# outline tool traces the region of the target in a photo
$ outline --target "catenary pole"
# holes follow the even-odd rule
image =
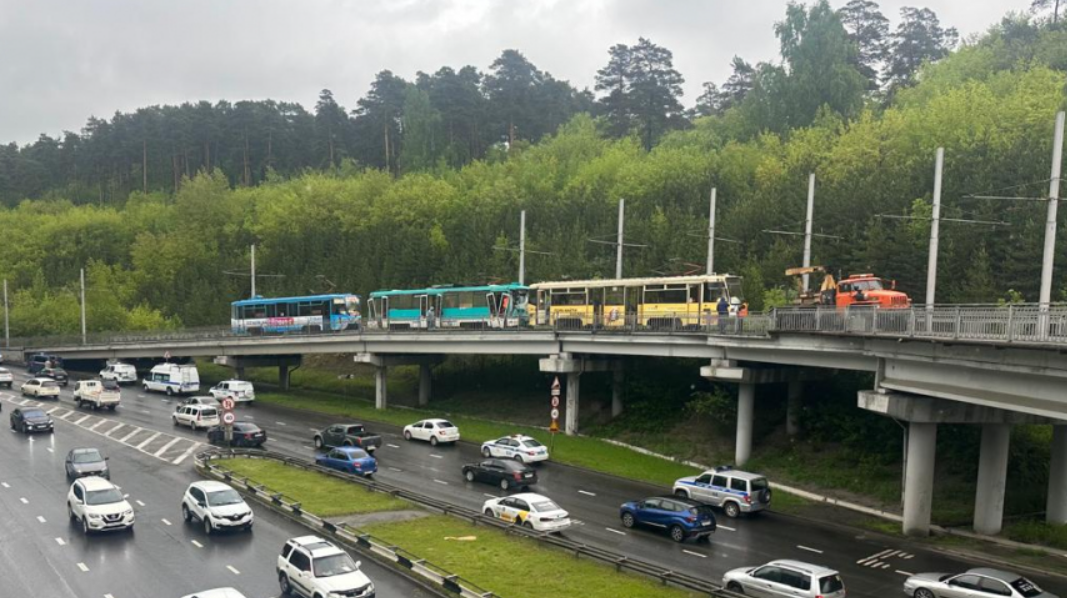
[[[714,273],[714,247],[716,220],[716,202],[717,190],[714,186],[711,190],[709,216],[708,243],[706,272],[709,276]]]
[[[811,172],[809,179],[805,225],[804,249],[802,266],[807,269],[811,264],[811,248],[815,185],[815,174]],[[803,292],[806,294],[809,290],[809,274],[805,273],[802,277]]]
[[[928,321],[932,315],[932,310],[936,300],[936,287],[939,245],[939,231],[941,204],[944,151],[943,146],[936,150],[935,175],[931,224],[929,243],[926,294],[926,308],[928,313],[927,317]]]
[[[617,258],[615,278],[622,279],[624,236],[624,199],[620,198],[619,203],[618,225],[617,246]]]
[[[1045,233],[1039,301],[1042,311],[1047,311],[1051,300],[1052,279],[1056,236],[1058,203],[1064,135],[1065,112],[1061,111],[1057,115],[1054,139],[1051,176]]]
[[[85,278],[84,267],[80,271],[81,305],[81,323],[82,341],[83,345],[87,343],[86,309]]]
[[[255,244],[251,244],[251,298],[256,298],[256,275],[255,252]]]
[[[519,272],[518,281],[519,285],[524,285],[525,269],[525,245],[526,211],[522,210],[520,214],[520,228],[519,251]]]

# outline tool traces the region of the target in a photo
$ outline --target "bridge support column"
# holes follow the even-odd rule
[[[625,377],[623,362],[617,362],[612,371],[613,375],[612,384],[612,398],[611,413],[613,419],[621,415],[623,411],[624,385]]]
[[[979,534],[994,535],[1000,533],[1002,526],[1011,426],[1007,424],[983,424],[982,429],[973,529]]]
[[[239,365],[233,369],[235,369],[235,378],[239,380],[246,380],[246,373],[244,365]],[[285,368],[286,366],[283,365],[279,367]],[[287,385],[285,388],[288,389]]]
[[[1046,521],[1051,524],[1067,524],[1067,424],[1053,425],[1053,435],[1051,447],[1050,471],[1046,515]]]
[[[787,387],[787,399],[786,430],[788,436],[794,437],[800,434],[800,413],[802,409],[801,397],[802,399],[803,383],[799,380],[793,380],[788,382]]]
[[[419,364],[420,376],[418,402],[418,406],[427,406],[430,400],[432,387],[432,366],[429,362],[424,362]]]
[[[566,435],[571,436],[576,435],[578,431],[580,379],[581,372],[574,372],[566,374],[566,402],[564,431]]]
[[[388,405],[387,396],[387,375],[388,367],[384,364],[377,367],[374,372],[375,384],[375,409],[382,410],[386,409]]]
[[[937,424],[912,422],[908,426],[907,456],[903,513],[903,530],[906,535],[917,536],[928,536],[931,518],[936,447]]]
[[[739,467],[744,466],[751,456],[754,420],[755,384],[748,382],[742,382],[739,387],[735,455],[735,464]]]
[[[283,390],[290,390],[290,366],[286,364],[278,365],[279,377],[279,387]],[[238,368],[238,378],[243,380],[243,368]]]

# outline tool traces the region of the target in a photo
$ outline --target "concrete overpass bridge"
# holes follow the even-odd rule
[[[788,384],[788,429],[794,431],[804,382],[842,369],[874,373],[873,389],[859,392],[857,406],[908,423],[903,529],[910,534],[928,534],[933,491],[937,425],[943,423],[982,425],[982,435],[974,528],[993,535],[1001,530],[1011,427],[1016,424],[1054,423],[1047,520],[1067,524],[1067,306],[1012,305],[1008,306],[945,306],[891,310],[786,308],[725,323],[665,319],[669,324],[651,328],[633,320],[609,327],[573,329],[558,325],[533,329],[433,330],[385,330],[258,337],[236,336],[224,328],[164,334],[99,336],[85,339],[31,339],[23,343],[26,351],[43,351],[78,360],[180,357],[211,357],[242,372],[245,367],[278,366],[281,385],[288,386],[289,371],[308,353],[353,353],[357,362],[375,367],[377,407],[387,406],[387,371],[392,365],[420,365],[420,404],[429,401],[432,365],[446,355],[477,354],[538,355],[542,372],[564,375],[566,382],[565,432],[577,433],[581,375],[609,371],[613,377],[613,415],[622,411],[623,360],[650,357],[673,357],[706,360],[700,375],[712,380],[740,385],[735,462],[742,466],[751,454],[756,385],[775,383]]]

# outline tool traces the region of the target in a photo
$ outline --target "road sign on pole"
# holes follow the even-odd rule
[[[560,400],[558,396],[553,396],[551,399],[551,406],[554,408],[558,408],[560,404]]]
[[[233,398],[229,397],[224,397],[221,402],[222,409],[226,412],[231,412],[235,407],[235,402]]]
[[[551,385],[551,397],[550,401],[551,405],[551,412],[550,410],[551,420],[549,430],[553,435],[553,439],[554,441],[554,436],[559,430],[559,424],[558,422],[559,412],[558,408],[560,403],[560,383],[557,375],[554,379]]]
[[[551,386],[551,395],[555,397],[560,396],[561,392],[561,388],[559,380],[557,375],[554,380]]]
[[[164,359],[169,361],[171,358],[171,353],[168,349],[164,354]]]
[[[235,414],[231,411],[225,411],[222,416],[222,422],[228,426],[232,426],[234,423],[236,418]]]

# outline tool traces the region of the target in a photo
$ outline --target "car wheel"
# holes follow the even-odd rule
[[[527,529],[532,531],[534,530],[533,525],[529,520],[528,520],[523,523],[523,527]]]
[[[143,386],[143,390],[145,393],[149,392],[149,389],[147,385],[145,385]]]
[[[83,532],[86,536],[90,534],[90,529],[88,525],[88,517],[83,517],[82,520],[82,524]]]
[[[191,522],[192,518],[192,514],[189,510],[187,505],[183,503],[181,508],[183,517],[186,523]]]
[[[488,448],[484,448],[483,447],[482,452],[483,457],[487,458],[491,457],[491,452]]]
[[[438,441],[437,437],[433,436],[430,438],[430,442],[431,446],[435,447],[437,446],[439,441]]]
[[[474,482],[475,480],[475,475],[473,471],[469,470],[465,473],[465,477],[468,482]]]
[[[509,489],[509,484],[507,480],[508,479],[501,479],[500,484],[500,488],[505,491]]]
[[[685,540],[685,532],[679,525],[675,525],[670,528],[670,536],[673,541],[680,543]]]
[[[204,531],[206,535],[210,535],[214,532],[214,528],[210,521],[209,517],[206,514],[203,518]]]
[[[412,435],[410,431],[406,431],[405,430],[404,435],[405,440],[410,441],[412,440]]]
[[[322,449],[324,445],[323,440],[320,436],[316,436],[314,437],[314,441],[313,443],[316,449]]]
[[[728,502],[723,506],[724,512],[729,518],[737,518],[740,514],[740,508],[736,503],[732,502]]]
[[[925,588],[918,588],[914,594],[914,598],[935,598],[935,595],[929,590]]]
[[[680,498],[687,499],[689,498],[689,494],[686,490],[682,489],[679,489],[674,492],[675,496]]]
[[[621,518],[622,525],[627,528],[631,528],[635,525],[635,520],[634,516],[630,513],[624,513]]]
[[[491,509],[487,508],[484,511],[484,515],[488,516],[489,517],[494,517],[494,515]]]
[[[350,447],[354,446],[353,445],[351,441],[347,440],[343,441],[343,446]]]
[[[176,426],[178,426],[179,425],[178,420],[175,416],[172,416],[173,425]]]
[[[522,456],[523,455],[517,454],[512,458],[519,463],[524,463],[524,460]]]
[[[118,406],[113,404],[108,406],[108,410],[112,412],[113,412],[117,409],[115,408]]]
[[[291,595],[291,587],[288,579],[286,575],[282,574],[279,577],[279,582],[280,592],[282,596],[286,596]]]
[[[173,396],[173,389],[172,391],[171,387],[167,387],[166,390],[166,395],[169,397]]]
[[[727,585],[727,589],[738,594],[744,595],[744,589],[739,583],[735,582],[729,582]]]
[[[67,507],[68,517],[70,521],[76,521],[76,517],[74,513],[73,512],[71,505],[68,503]]]

